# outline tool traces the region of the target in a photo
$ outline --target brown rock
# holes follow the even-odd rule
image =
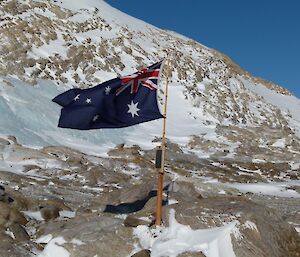
[[[58,217],[59,217],[59,209],[57,207],[53,206],[48,206],[44,207],[40,210],[41,214],[42,217],[47,221],[54,219]]]
[[[130,216],[127,216],[124,222],[125,227],[136,227],[140,225],[150,225],[151,222],[148,222],[137,218],[133,216],[129,215]]]
[[[1,138],[0,139],[0,145],[10,145],[10,142],[5,139]]]
[[[27,222],[27,221],[23,214],[18,211],[18,210],[11,208],[11,207],[8,203],[2,202],[0,202],[0,226],[5,226],[5,227],[11,224],[15,224],[14,223],[25,225]]]
[[[187,252],[183,253],[177,256],[180,257],[205,257],[205,255],[201,252]]]
[[[13,242],[12,236],[11,238],[6,232],[5,234],[5,229],[2,227],[0,227],[0,250],[1,248],[1,243],[4,242]],[[1,253],[0,256],[2,256]]]
[[[146,249],[144,249],[140,251],[131,256],[132,257],[150,257],[151,251]]]
[[[13,143],[17,144],[17,140],[15,136],[10,136],[12,135],[8,136],[8,139],[12,141]]]
[[[28,234],[24,228],[25,227],[23,227],[19,224],[13,224],[13,225],[9,227],[9,228],[14,235],[15,239],[18,241],[28,241],[30,238]]]
[[[8,221],[9,220],[10,208],[8,204],[1,202],[0,203],[0,226],[4,226]]]
[[[25,218],[23,214],[16,209],[11,209],[9,217],[9,221],[14,224],[15,223],[19,224],[24,225],[28,222],[26,218]]]

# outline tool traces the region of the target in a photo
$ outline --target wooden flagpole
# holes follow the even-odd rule
[[[164,114],[163,130],[162,135],[162,139],[161,148],[162,152],[161,161],[161,166],[158,173],[158,183],[157,194],[156,215],[156,219],[155,224],[159,226],[160,224],[161,226],[162,214],[163,193],[164,169],[164,167],[166,152],[166,121],[168,94],[168,90],[170,67],[169,51],[168,49],[167,56],[167,67],[166,78],[165,93]]]

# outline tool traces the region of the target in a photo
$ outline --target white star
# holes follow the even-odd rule
[[[138,116],[139,116],[138,111],[141,109],[137,108],[138,102],[137,103],[133,103],[133,101],[131,101],[131,104],[128,104],[128,109],[129,107],[128,114],[129,112],[132,116],[133,119],[135,115]]]
[[[92,120],[94,121],[92,122],[96,122],[99,118],[99,115],[95,115]]]
[[[80,95],[81,94],[77,94],[74,99],[76,101],[79,99]]]
[[[105,94],[108,95],[109,95],[110,91],[111,91],[111,87],[109,86],[108,85],[105,89]]]
[[[86,103],[91,103],[93,101],[89,98],[87,98],[86,101]]]

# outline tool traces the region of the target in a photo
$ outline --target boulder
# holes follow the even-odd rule
[[[8,140],[1,138],[0,139],[0,145],[10,145],[10,142]]]
[[[132,234],[132,229],[127,227],[123,226],[123,220],[118,218],[113,217],[113,215],[96,213],[90,214],[83,214],[75,218],[64,221],[50,222],[42,224],[39,229],[37,236],[52,234],[53,237],[62,236],[66,242],[63,246],[70,252],[70,256],[82,257],[91,256],[128,256],[133,250],[134,240]],[[82,242],[80,245],[72,243],[75,239]]]
[[[24,228],[24,227],[19,224],[14,224],[9,227],[9,228],[11,232],[12,232],[14,236],[16,241],[28,241],[30,238],[27,232]]]
[[[125,228],[126,227],[136,227],[140,225],[145,225],[147,226],[151,224],[151,222],[143,220],[142,220],[131,215],[129,215],[129,217],[128,215],[124,221]]]
[[[9,219],[10,210],[10,206],[8,204],[1,202],[0,203],[0,226],[5,226],[7,223]]]
[[[21,212],[16,209],[11,209],[10,213],[9,220],[12,224],[16,223],[22,225],[26,225],[28,221],[27,220]]]
[[[6,227],[10,225],[15,223],[19,224],[24,225],[28,222],[27,221],[23,214],[21,213],[17,210],[11,207],[8,203],[0,202],[0,226],[2,226]]]
[[[59,217],[59,210],[60,212],[59,208],[58,208],[54,206],[45,206],[47,207],[42,207],[40,211],[41,215],[45,221],[47,221],[55,219],[58,217]]]
[[[131,257],[150,257],[151,255],[151,251],[146,249],[144,249],[132,255]]]

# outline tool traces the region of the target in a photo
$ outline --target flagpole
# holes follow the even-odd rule
[[[165,93],[164,112],[164,116],[162,138],[161,148],[162,152],[161,161],[161,166],[158,173],[158,181],[157,196],[156,213],[156,217],[155,224],[159,226],[160,224],[161,226],[162,214],[163,193],[164,169],[164,166],[166,154],[166,121],[168,94],[168,89],[170,68],[169,49],[167,52],[167,69],[166,76]]]

